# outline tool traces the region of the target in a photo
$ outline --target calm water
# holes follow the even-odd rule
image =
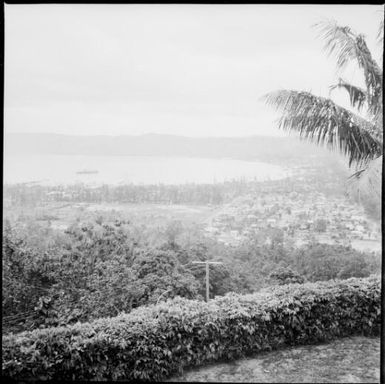
[[[43,184],[65,184],[81,182],[88,184],[123,184],[127,183],[142,184],[162,183],[167,184],[177,184],[190,182],[199,183],[210,183],[236,179],[257,180],[279,179],[288,176],[289,172],[281,167],[259,162],[228,159],[214,159],[167,157],[106,156],[78,156],[56,155],[7,155],[4,159],[4,183],[37,182]],[[79,174],[75,173],[84,169],[97,170],[98,174]]]

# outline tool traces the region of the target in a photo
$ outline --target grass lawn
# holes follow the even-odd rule
[[[380,338],[357,337],[343,338],[326,344],[303,346],[260,354],[254,357],[237,360],[230,363],[223,363],[213,364],[187,371],[181,376],[171,378],[169,382],[231,382],[284,383],[296,382],[317,383],[376,383],[380,383]]]

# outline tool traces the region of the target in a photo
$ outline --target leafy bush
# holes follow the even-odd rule
[[[51,283],[49,276],[43,272],[43,266],[46,262],[47,258],[45,253],[40,254],[26,245],[23,239],[13,233],[12,228],[6,224],[3,232],[2,255],[2,277],[3,281],[2,296],[2,312],[3,316],[14,316],[29,310],[31,306],[36,305],[39,299]],[[39,289],[31,289],[34,285],[39,286]]]
[[[199,284],[194,277],[180,262],[175,251],[151,248],[143,244],[138,244],[134,226],[127,222],[116,220],[112,223],[105,223],[102,218],[97,218],[95,222],[75,223],[65,232],[61,242],[54,247],[40,250],[32,247],[20,233],[20,227],[6,226],[3,235],[3,292],[2,299],[3,329],[5,333],[53,326],[72,324],[78,321],[85,322],[108,316],[115,316],[122,312],[126,313],[139,306],[156,302],[160,296],[164,298],[179,296],[194,299],[199,298],[198,291]]]
[[[280,267],[276,269],[269,275],[269,276],[272,281],[278,283],[276,284],[281,285],[293,283],[298,283],[300,284],[304,283],[305,279],[300,275],[296,272],[289,268],[285,267]]]
[[[140,305],[151,303],[155,303],[161,296],[170,297],[181,296],[190,299],[197,298],[198,290],[198,283],[190,273],[178,261],[176,253],[170,250],[148,249],[144,249],[136,257],[133,265],[133,269],[137,274],[138,278],[137,283],[143,287],[144,293],[139,304]]]
[[[339,278],[362,277],[366,277],[373,273],[381,270],[380,265],[380,257],[369,253],[364,253],[356,250],[350,247],[346,247],[341,245],[334,245],[317,243],[315,244],[310,244],[295,252],[290,263],[299,274],[306,277],[310,281],[319,281]]]
[[[31,379],[90,380],[135,380],[161,380],[185,367],[221,359],[231,359],[261,351],[275,349],[283,346],[318,342],[348,335],[359,334],[374,335],[380,332],[380,281],[377,276],[363,279],[351,279],[343,281],[284,285],[266,289],[254,294],[244,295],[230,294],[207,303],[179,298],[137,309],[128,314],[70,326],[37,330],[3,337],[2,362],[3,376],[21,380]]]

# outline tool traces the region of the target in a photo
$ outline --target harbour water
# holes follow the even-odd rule
[[[8,184],[33,182],[46,185],[69,184],[81,182],[87,184],[124,184],[128,183],[141,184],[157,184],[210,183],[234,180],[274,180],[287,177],[290,172],[280,166],[254,161],[247,161],[232,159],[218,159],[175,157],[118,156],[79,156],[57,155],[7,155],[4,159],[4,183]],[[98,172],[80,172],[85,169],[91,169]]]

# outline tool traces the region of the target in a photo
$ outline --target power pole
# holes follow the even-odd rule
[[[210,301],[209,300],[209,264],[223,264],[222,262],[218,262],[210,261],[206,260],[208,261],[194,261],[191,263],[196,264],[205,264],[206,266],[206,302]]]

